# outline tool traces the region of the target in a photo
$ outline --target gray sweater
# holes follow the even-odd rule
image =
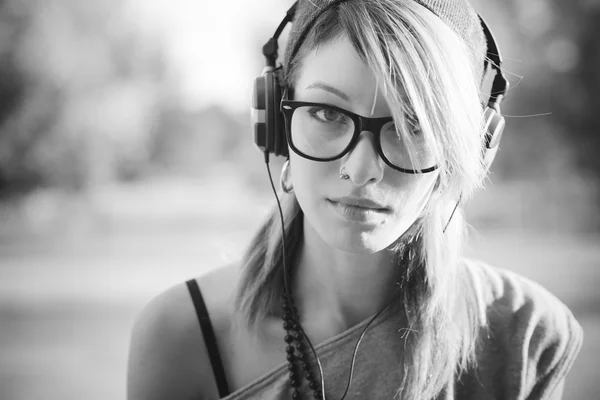
[[[545,399],[551,394],[557,384],[569,371],[581,347],[583,336],[582,329],[568,308],[555,297],[539,285],[516,274],[479,263],[468,261],[467,267],[479,288],[480,306],[485,307],[489,323],[490,335],[483,338],[477,368],[447,383],[445,390],[438,396],[438,400],[527,399]],[[402,364],[403,342],[398,331],[400,317],[397,309],[388,308],[371,326],[362,341],[358,352],[351,386],[346,399],[393,399],[400,385],[401,379],[399,370]],[[356,341],[367,323],[366,321],[318,345],[316,349],[324,369],[327,399],[339,399],[346,387],[352,354]],[[244,399],[252,400],[291,399],[291,394],[288,377],[287,362],[282,364],[251,383],[227,396],[225,400]],[[304,398],[313,398],[308,392]]]

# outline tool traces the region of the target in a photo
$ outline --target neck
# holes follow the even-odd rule
[[[334,249],[324,242],[305,220],[303,240],[298,250],[298,255],[294,270],[292,289],[300,312],[300,318],[305,329],[313,331],[313,335],[328,337],[341,332],[372,316],[386,306],[391,296],[396,292],[401,271],[398,265],[394,254],[386,250],[371,254],[354,254]]]

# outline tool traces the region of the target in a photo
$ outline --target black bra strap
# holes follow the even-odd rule
[[[198,285],[195,279],[186,281],[187,286],[191,296],[205,341],[219,393],[220,397],[223,398],[229,394],[229,390],[224,370],[218,348],[210,318]]]

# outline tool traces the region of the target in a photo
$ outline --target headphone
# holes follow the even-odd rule
[[[276,60],[278,56],[278,39],[286,25],[293,21],[298,2],[296,1],[289,9],[273,35],[262,48],[262,52],[266,60],[266,65],[261,75],[254,80],[253,101],[251,113],[255,145],[268,157],[268,154],[285,157],[289,156],[283,113],[279,110],[283,92],[281,81],[282,65],[276,66]],[[508,90],[509,84],[501,68],[502,58],[494,37],[484,20],[479,16],[487,44],[487,50],[484,65],[484,76],[490,66],[495,71],[495,75],[490,96],[483,113],[484,123],[484,135],[482,151],[486,168],[489,168],[496,154],[505,125],[505,120],[500,111],[500,104]],[[295,47],[293,54],[297,51],[302,41],[301,38]],[[335,1],[326,8],[337,5],[341,1]],[[311,23],[306,29],[310,29]]]

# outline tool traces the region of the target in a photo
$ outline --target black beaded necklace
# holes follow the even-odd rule
[[[311,366],[308,360],[307,348],[304,343],[303,339],[307,339],[299,322],[299,318],[297,313],[297,309],[291,296],[285,294],[282,296],[283,318],[284,321],[283,326],[286,332],[284,339],[287,344],[286,349],[289,373],[289,382],[292,389],[292,400],[300,399],[300,393],[299,389],[302,382],[302,375],[308,382],[308,386],[313,392],[314,399],[322,399],[323,396],[314,374],[311,370]],[[298,371],[301,367],[302,372]],[[311,343],[310,347],[313,348]]]

